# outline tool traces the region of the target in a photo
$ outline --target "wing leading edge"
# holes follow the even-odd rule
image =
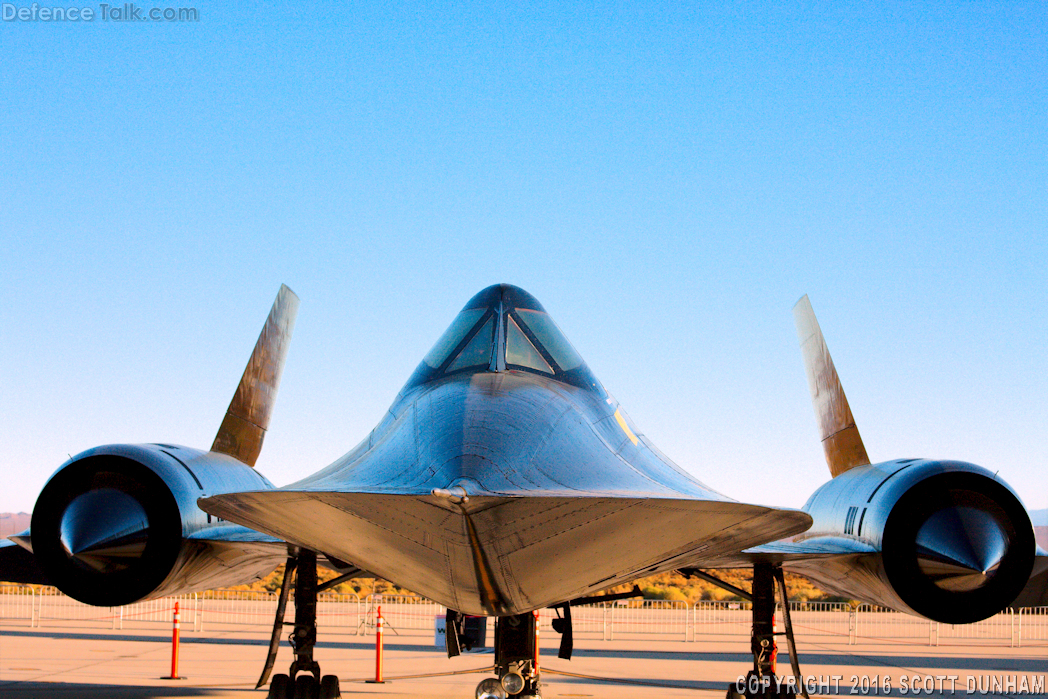
[[[201,506],[212,513],[292,543],[344,559],[462,613],[488,615],[518,614],[586,595],[641,576],[685,566],[698,566],[719,556],[806,530],[812,521],[806,513],[724,501],[651,498],[566,496],[468,497],[465,502],[439,494],[414,495],[276,490],[220,495],[201,500]]]

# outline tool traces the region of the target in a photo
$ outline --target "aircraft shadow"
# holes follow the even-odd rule
[[[82,631],[18,630],[3,629],[0,634],[6,637],[29,637],[73,640],[171,643],[171,634],[152,635],[86,632]],[[269,639],[217,636],[199,637],[182,635],[179,641],[183,644],[223,645],[234,645],[268,647]],[[374,641],[372,637],[354,641],[332,641],[323,639],[317,644],[317,648],[348,649],[346,650],[374,649]],[[390,640],[388,634],[384,643],[384,649],[400,651],[414,651],[425,650],[429,647],[412,644],[400,644]],[[444,651],[433,647],[432,651],[441,653]]]
[[[846,684],[852,668],[878,666],[892,669],[890,674],[898,675],[926,669],[956,670],[958,675],[965,672],[1042,674],[1045,660],[1038,657],[962,657],[927,655],[889,655],[808,651],[800,654],[801,670],[806,675],[812,674],[809,668],[831,666],[842,679],[838,688],[817,692],[824,695],[862,694],[861,688]],[[197,696],[203,697],[232,692],[254,692],[249,688],[238,689],[183,686],[140,687],[30,682],[0,682],[0,695],[33,697],[46,695],[89,696],[144,699],[155,697]],[[580,659],[666,660],[684,662],[717,662],[737,664],[739,673],[744,675],[753,660],[751,654],[739,652],[708,652],[684,650],[634,650],[585,648],[575,650],[574,657]],[[573,677],[556,672],[583,671],[577,665],[551,657],[549,663],[551,679],[570,684],[597,683],[723,691],[733,678],[729,677],[714,681],[698,680],[679,680],[664,682],[643,677],[627,678]],[[170,643],[169,635],[114,634],[77,631],[6,629],[1,634],[8,637],[29,637],[97,641],[107,640]],[[268,646],[265,639],[184,636],[181,641],[186,644]],[[368,650],[374,647],[373,638],[347,641],[322,641],[318,648]],[[400,643],[388,637],[384,647],[390,651],[418,652],[428,649],[437,655],[444,652],[437,647]],[[782,676],[789,674],[789,654],[784,650],[779,653],[779,671]],[[480,649],[467,655],[490,653],[491,649]],[[886,696],[904,696],[895,688]],[[963,693],[966,678],[961,676],[959,687]]]
[[[91,684],[52,682],[16,682],[0,682],[0,692],[6,699],[47,697],[102,697],[114,699],[158,699],[168,697],[194,697],[227,696],[231,693],[260,694],[252,688],[232,688],[225,686],[220,688],[179,686],[174,683],[170,686],[150,687],[119,685]]]
[[[887,655],[803,652],[799,656],[802,672],[808,665],[825,665],[851,667],[861,664],[910,669],[934,668],[941,669],[1030,672],[1043,672],[1045,663],[1042,658],[961,657],[926,655]],[[609,649],[576,649],[573,657],[584,658],[671,660],[709,662],[728,662],[746,664],[752,663],[752,657],[749,653],[629,650]],[[789,654],[781,649],[778,657],[779,667],[789,671]]]

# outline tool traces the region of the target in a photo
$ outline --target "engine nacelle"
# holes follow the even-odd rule
[[[796,541],[810,541],[827,536],[854,546],[856,554],[789,566],[837,593],[948,623],[968,623],[984,619],[1011,605],[1030,577],[1036,551],[1033,528],[1028,513],[1012,489],[988,470],[966,462],[908,459],[856,467],[831,480],[814,493],[804,508],[814,519],[813,527]]]
[[[118,606],[139,600],[246,582],[270,572],[287,554],[278,546],[256,542],[223,543],[244,528],[214,518],[197,507],[198,498],[229,492],[270,489],[275,487],[254,469],[226,455],[163,444],[101,446],[84,452],[64,463],[45,485],[34,508],[31,530],[33,554],[50,581],[67,595],[85,603],[102,606]]]

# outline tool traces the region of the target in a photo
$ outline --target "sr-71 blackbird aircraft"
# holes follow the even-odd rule
[[[1048,604],[1048,554],[1037,548],[1030,518],[1015,492],[991,471],[960,461],[909,459],[870,463],[807,296],[793,310],[831,477],[799,511],[740,503],[705,486],[668,460],[631,422],[534,297],[513,285],[494,285],[473,296],[415,370],[377,427],[349,453],[313,475],[278,489],[254,469],[270,418],[299,300],[282,286],[210,451],[165,444],[105,445],[71,457],[47,482],[34,508],[31,528],[0,549],[0,580],[53,584],[74,599],[107,606],[251,581],[286,563],[270,649],[258,687],[270,681],[290,593],[295,592],[291,671],[272,676],[270,698],[339,697],[338,677],[322,674],[314,657],[317,593],[352,576],[380,576],[448,607],[448,656],[458,654],[466,615],[496,616],[494,675],[477,686],[477,699],[540,696],[534,611],[556,607],[561,657],[572,656],[571,606],[620,598],[600,591],[658,572],[676,570],[718,583],[753,601],[751,647],[755,660],[746,694],[767,694],[776,588],[785,602],[784,568],[804,574],[834,593],[949,623],[976,622],[1010,606]],[[708,571],[752,566],[752,591],[734,589]],[[342,574],[327,584],[318,584],[318,563]],[[800,675],[785,603],[794,675]]]

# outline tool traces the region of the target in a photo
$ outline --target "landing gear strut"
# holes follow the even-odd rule
[[[316,617],[318,588],[316,552],[302,549],[291,552],[286,564],[270,646],[265,667],[256,688],[260,688],[265,685],[274,666],[281,633],[284,626],[290,625],[294,628],[288,639],[296,655],[288,674],[276,674],[270,682],[267,699],[337,699],[341,697],[338,677],[334,675],[321,676],[320,664],[313,659],[313,652],[317,637]],[[295,621],[291,625],[283,620],[291,585],[291,578],[296,571],[294,584],[295,592]]]
[[[498,680],[491,678],[482,681],[477,689],[477,697],[481,699],[501,699],[504,695],[516,699],[541,699],[540,690],[541,686],[538,656],[537,616],[534,612],[497,618],[495,624],[495,669],[499,676]]]
[[[753,569],[751,650],[754,661],[753,669],[748,672],[742,687],[737,683],[730,684],[726,699],[792,699],[800,692],[807,699],[800,674],[782,569],[767,563],[755,563]],[[777,677],[775,664],[777,652],[774,624],[776,582],[779,588],[794,678],[785,681]]]

